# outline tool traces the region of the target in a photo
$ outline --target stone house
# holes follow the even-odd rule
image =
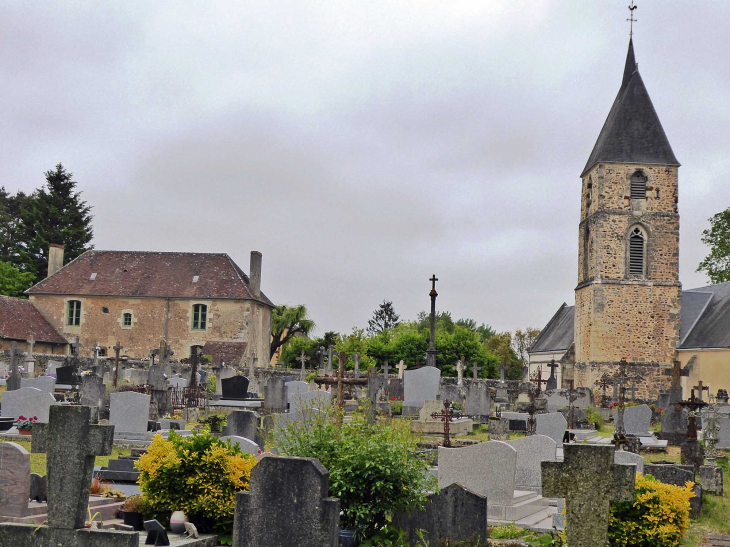
[[[690,365],[685,387],[691,387],[700,378],[715,391],[720,388],[730,389],[730,285],[726,284],[684,291],[679,280],[678,162],[668,141],[638,70],[631,40],[620,89],[582,174],[579,238],[578,284],[575,289],[575,306],[562,305],[529,350],[531,372],[552,358],[561,361],[563,386],[571,379],[575,386],[594,388],[596,381],[606,372],[612,373],[621,359],[626,359],[644,380],[637,396],[654,400],[661,390],[668,388],[670,378],[666,373],[676,359]]]
[[[26,353],[30,352],[29,341],[34,341],[33,348],[33,353],[41,353],[65,355],[68,351],[68,342],[42,314],[34,307],[30,301],[6,296],[0,296],[0,352],[9,349],[11,342],[16,342],[17,348]]]
[[[207,346],[216,361],[215,349],[220,349],[239,361],[227,364],[236,365],[249,358],[258,358],[260,363],[268,362],[272,303],[260,290],[262,253],[251,252],[251,277],[247,276],[227,254],[166,252],[104,251],[90,250],[61,268],[62,260],[49,260],[49,276],[26,291],[31,302],[55,328],[71,341],[78,337],[82,345],[79,355],[92,357],[94,345],[99,344],[102,355],[114,355],[113,347],[119,342],[124,348],[123,353],[131,358],[146,358],[163,340],[167,341],[177,359],[189,356],[193,346]],[[56,255],[64,251],[56,246],[50,254]],[[237,350],[231,352],[232,343]]]

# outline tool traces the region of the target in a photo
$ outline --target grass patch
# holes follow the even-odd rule
[[[31,473],[36,473],[42,476],[47,475],[46,466],[46,453],[30,453]],[[95,465],[100,466],[108,466],[109,459],[117,459],[121,456],[127,456],[131,455],[131,449],[123,449],[113,448],[112,454],[109,456],[97,456],[95,460]],[[31,441],[22,440],[14,441],[2,440],[1,442],[14,442],[25,448],[29,453],[31,450]]]
[[[703,494],[703,503],[700,516],[692,520],[686,536],[682,544],[683,547],[697,547],[701,545],[706,535],[711,534],[725,535],[730,534],[730,472],[727,459],[718,460],[719,465],[723,468],[724,493],[722,497],[709,494]],[[726,457],[729,451],[725,451]]]

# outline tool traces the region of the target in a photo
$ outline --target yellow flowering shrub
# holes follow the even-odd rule
[[[609,539],[611,547],[678,547],[689,525],[690,500],[694,495],[692,491],[694,483],[688,481],[684,487],[665,484],[658,481],[650,475],[637,474],[635,489],[635,497],[633,502],[612,502],[609,523]]]
[[[242,453],[238,446],[218,439],[207,432],[197,433],[189,437],[183,437],[171,431],[167,441],[160,435],[155,435],[146,453],[139,458],[136,467],[140,471],[139,486],[152,514],[165,522],[173,511],[180,510],[202,531],[214,529],[224,533],[232,528],[236,492],[249,489],[250,472],[257,460],[251,455]]]

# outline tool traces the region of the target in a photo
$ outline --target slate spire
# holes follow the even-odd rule
[[[621,87],[581,176],[599,162],[621,163],[635,163],[669,165],[679,166],[641,77],[636,63],[632,38],[630,39]]]

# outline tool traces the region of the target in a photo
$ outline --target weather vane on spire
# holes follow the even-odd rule
[[[633,17],[634,13],[634,11],[639,7],[634,5],[634,0],[632,0],[632,1],[631,5],[627,8],[630,10],[630,19],[627,19],[627,21],[630,21],[630,37],[634,36],[633,35],[633,23],[638,21]]]

